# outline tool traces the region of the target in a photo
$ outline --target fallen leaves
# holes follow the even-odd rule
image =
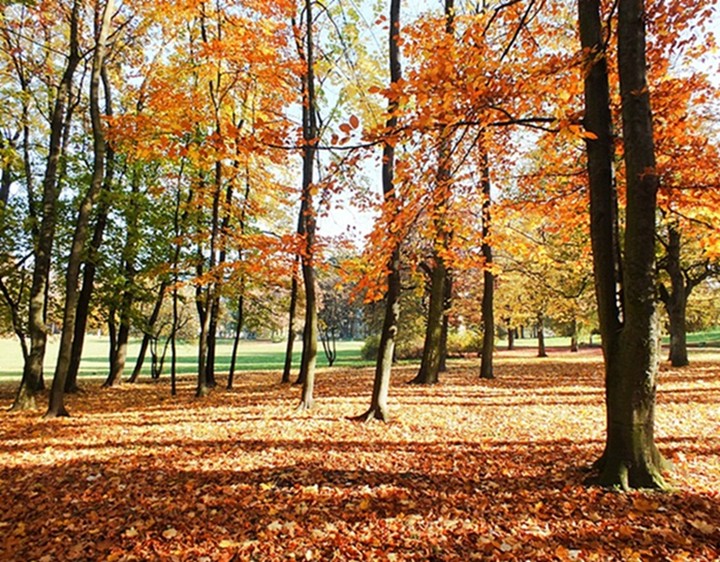
[[[720,363],[697,361],[689,370],[663,372],[658,405],[658,439],[661,450],[673,460],[678,491],[667,495],[639,492],[620,494],[584,485],[585,469],[601,453],[603,444],[602,373],[597,355],[559,356],[552,362],[500,354],[495,381],[479,381],[475,367],[456,366],[437,387],[421,388],[404,384],[411,371],[395,369],[391,400],[395,420],[388,424],[356,424],[344,418],[366,408],[372,377],[371,370],[321,372],[317,383],[318,409],[297,417],[293,413],[297,389],[278,386],[275,373],[244,374],[235,392],[217,391],[201,401],[192,397],[192,382],[186,381],[177,400],[169,399],[165,385],[149,384],[106,390],[91,386],[71,404],[74,418],[44,421],[35,413],[5,414],[0,429],[0,500],[6,509],[0,514],[0,560],[37,560],[307,560],[711,560],[718,557],[718,484],[720,480],[720,407],[714,398],[720,389]],[[14,388],[0,387],[0,398],[10,403]]]

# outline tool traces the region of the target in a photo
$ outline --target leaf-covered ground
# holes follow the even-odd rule
[[[541,361],[521,352],[499,354],[496,381],[479,381],[474,364],[455,365],[438,386],[423,388],[403,384],[415,374],[408,368],[395,369],[391,400],[395,420],[388,424],[359,424],[345,419],[367,408],[372,374],[370,370],[320,371],[315,411],[294,415],[299,389],[279,386],[277,373],[242,374],[234,392],[219,390],[202,400],[192,398],[192,380],[185,381],[177,398],[170,397],[168,385],[146,383],[102,391],[96,383],[87,384],[85,394],[68,399],[72,419],[39,420],[40,412],[0,415],[0,560],[102,560],[716,560],[720,555],[720,363],[698,357],[691,368],[675,371],[663,368],[657,415],[658,440],[664,453],[674,461],[676,493],[621,493],[585,486],[586,468],[602,451],[604,418],[601,364],[596,353],[558,354]],[[10,405],[14,387],[0,386],[1,403]]]

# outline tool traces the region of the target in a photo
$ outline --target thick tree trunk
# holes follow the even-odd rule
[[[103,384],[103,387],[113,387],[119,385],[122,381],[122,375],[126,364],[130,326],[129,317],[121,312],[120,326],[115,339],[115,343],[113,347],[113,354],[110,363],[110,370],[108,376]]]
[[[612,180],[612,150],[606,63],[603,56],[599,0],[581,0],[579,4],[580,35],[589,65],[585,80],[586,127],[596,138],[587,140],[591,203],[591,236],[593,247],[598,307],[606,369],[607,436],[605,451],[598,464],[600,470],[599,481],[604,486],[618,486],[624,489],[644,487],[662,488],[666,485],[661,473],[666,464],[654,444],[654,415],[657,371],[659,358],[659,338],[655,299],[655,219],[658,179],[656,175],[649,94],[646,78],[644,8],[642,0],[628,0],[619,4],[618,31],[618,66],[620,74],[627,191],[625,258],[623,265],[622,324],[617,306],[616,278],[619,267],[614,250],[614,190]]]
[[[570,352],[578,352],[579,348],[578,343],[578,325],[577,318],[573,317],[571,325],[571,335]]]
[[[29,301],[28,331],[30,338],[30,351],[24,364],[22,380],[12,410],[26,409],[35,407],[34,395],[42,386],[44,361],[47,343],[46,308],[46,290],[50,274],[52,249],[54,241],[57,213],[58,191],[57,187],[59,166],[63,147],[62,141],[69,124],[69,116],[67,109],[71,94],[73,78],[80,60],[78,44],[78,23],[80,3],[76,0],[73,4],[70,16],[69,45],[69,54],[64,72],[58,87],[50,123],[49,147],[45,172],[40,213],[40,224],[34,243],[34,266]],[[64,410],[57,413],[67,414]]]

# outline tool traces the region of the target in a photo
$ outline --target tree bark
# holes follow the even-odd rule
[[[296,313],[299,287],[298,278],[298,268],[299,264],[297,256],[293,266],[290,295],[290,303],[288,313],[288,332],[283,372],[281,381],[284,385],[290,383],[292,364],[293,350],[295,338],[296,324]]]
[[[24,364],[23,375],[12,409],[17,410],[35,408],[35,393],[42,387],[43,365],[47,344],[46,307],[46,288],[48,284],[57,217],[58,183],[58,171],[63,148],[62,142],[69,124],[69,114],[67,110],[70,99],[74,74],[80,61],[78,34],[80,1],[74,0],[70,16],[69,43],[69,53],[66,66],[57,91],[51,117],[49,147],[43,185],[40,226],[34,241],[35,260],[30,292],[28,330],[30,338],[30,351]]]
[[[115,167],[115,153],[111,146],[106,146],[106,154],[105,175],[100,195],[99,207],[95,225],[83,269],[82,285],[78,299],[75,328],[72,344],[71,356],[65,388],[65,393],[77,393],[79,389],[77,381],[87,327],[87,322],[99,256],[99,252],[107,223],[110,204],[107,197],[103,197],[104,194],[109,196],[112,189]],[[105,113],[109,116],[113,115],[112,91],[105,65],[102,66],[101,75],[105,97]]]
[[[483,145],[483,171],[482,188],[483,194],[482,217],[482,233],[483,237],[482,252],[484,261],[483,280],[483,296],[481,306],[483,333],[480,376],[483,379],[494,379],[493,359],[495,332],[494,307],[494,287],[495,279],[491,269],[493,261],[492,248],[489,242],[491,231],[491,186],[489,172],[489,157],[487,151]],[[508,330],[509,346],[512,339],[510,326]]]
[[[537,317],[538,348],[538,358],[545,358],[548,356],[546,350],[544,334],[544,315],[540,312]]]
[[[400,309],[400,240],[396,240],[387,263],[388,274],[386,279],[387,285],[385,296],[385,312],[376,362],[371,402],[368,411],[353,419],[361,421],[379,420],[385,422],[389,421],[388,397]],[[400,14],[401,0],[390,0],[390,30],[388,39],[390,80],[391,86],[398,83],[401,78],[401,67],[399,55],[400,23]],[[394,222],[398,196],[395,190],[394,180],[395,164],[395,144],[386,141],[383,145],[382,172],[382,185],[384,201],[393,214],[390,220]],[[398,120],[397,112],[398,104],[393,98],[388,101],[388,117],[386,121],[386,129],[389,135],[397,128]],[[388,236],[396,236],[392,232],[388,232]]]
[[[666,269],[670,278],[671,292],[662,294],[669,320],[670,344],[669,359],[673,367],[683,367],[689,364],[687,345],[686,315],[687,301],[691,287],[686,281],[680,264],[681,237],[680,232],[671,224],[668,231],[667,253],[665,259]]]
[[[301,263],[305,292],[305,328],[303,334],[303,350],[300,374],[303,384],[301,400],[298,409],[303,410],[312,408],[314,400],[313,396],[317,353],[318,321],[314,257],[316,220],[313,199],[313,167],[319,130],[317,126],[314,63],[314,52],[312,0],[305,0],[306,31],[305,60],[306,65],[303,86],[303,163],[302,196],[300,224],[301,222],[304,251],[301,256]]]
[[[438,382],[439,378],[440,354],[442,330],[443,308],[443,302],[445,293],[446,269],[442,259],[436,252],[434,258],[434,263],[431,269],[431,287],[422,359],[419,371],[415,378],[410,381],[411,384],[434,384]]]
[[[80,204],[67,267],[65,286],[66,290],[62,329],[57,362],[50,395],[48,410],[45,415],[46,418],[68,415],[64,402],[64,394],[71,357],[79,293],[78,283],[83,252],[85,248],[90,215],[103,184],[105,172],[106,145],[101,120],[99,94],[102,69],[104,64],[106,43],[113,10],[113,0],[108,0],[104,8],[93,59],[90,86],[90,111],[93,136],[93,171],[90,185]]]
[[[427,320],[421,364],[418,374],[409,383],[414,384],[433,384],[438,383],[442,352],[441,348],[445,290],[447,281],[448,267],[444,260],[442,249],[447,248],[450,234],[446,229],[445,217],[450,201],[450,193],[452,178],[452,145],[453,129],[444,126],[440,133],[438,153],[438,165],[436,183],[433,194],[430,212],[435,228],[434,246],[431,259],[430,292]],[[451,37],[454,33],[454,0],[445,0],[444,6],[445,26],[445,34]]]
[[[586,129],[596,137],[587,141],[591,204],[591,233],[600,325],[605,358],[607,423],[606,448],[598,464],[600,484],[624,488],[666,488],[661,472],[666,465],[654,443],[654,415],[657,371],[659,355],[659,336],[655,303],[655,217],[658,180],[656,175],[649,94],[646,78],[644,11],[643,0],[629,0],[619,4],[618,33],[618,65],[620,77],[627,186],[627,199],[622,292],[618,294],[616,286],[617,274],[621,267],[617,262],[614,242],[615,198],[612,176],[612,145],[607,69],[601,33],[599,0],[580,0],[579,5],[580,36],[588,65],[585,79]],[[617,303],[619,299],[623,304],[622,317]]]

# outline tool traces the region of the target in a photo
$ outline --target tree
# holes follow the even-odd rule
[[[606,51],[600,17],[600,3],[595,0],[580,0],[579,5],[579,21],[581,42],[585,59],[585,126],[588,132],[587,149],[590,190],[591,235],[600,325],[605,363],[607,430],[605,451],[598,463],[600,484],[626,489],[642,487],[666,488],[662,472],[666,465],[654,442],[654,416],[659,347],[655,294],[655,216],[658,184],[655,165],[649,90],[646,75],[644,4],[642,0],[630,0],[619,4],[617,37],[627,189],[625,253],[621,262],[616,251],[615,220],[617,214],[615,189],[612,179],[612,126],[610,112]],[[618,295],[617,282],[621,270],[622,293]]]
[[[397,202],[398,197],[394,181],[395,165],[395,144],[389,137],[383,144],[382,175],[382,184],[384,204],[384,210],[387,216],[389,247],[389,255],[386,259],[386,286],[384,298],[385,311],[376,362],[371,402],[368,410],[355,419],[367,421],[374,419],[388,421],[389,415],[387,402],[400,308],[400,242],[393,239],[392,225],[398,211]],[[388,52],[391,90],[401,80],[401,67],[399,54],[400,28],[400,0],[391,0],[390,6]],[[390,98],[388,104],[386,127],[388,133],[392,134],[397,126],[399,105],[396,99]]]
[[[68,34],[67,55],[62,76],[56,90],[51,112],[49,138],[44,177],[42,184],[42,194],[38,206],[32,210],[39,222],[33,241],[34,264],[29,299],[29,322],[30,350],[24,365],[22,380],[13,405],[13,409],[26,409],[34,407],[35,393],[40,389],[47,341],[46,312],[46,294],[51,268],[51,257],[56,228],[58,195],[58,177],[60,170],[60,161],[63,151],[63,139],[69,126],[72,113],[69,109],[74,76],[81,59],[79,47],[79,30],[80,4],[79,0],[74,0],[70,8],[68,23]],[[56,413],[62,413],[62,408],[58,406]]]

